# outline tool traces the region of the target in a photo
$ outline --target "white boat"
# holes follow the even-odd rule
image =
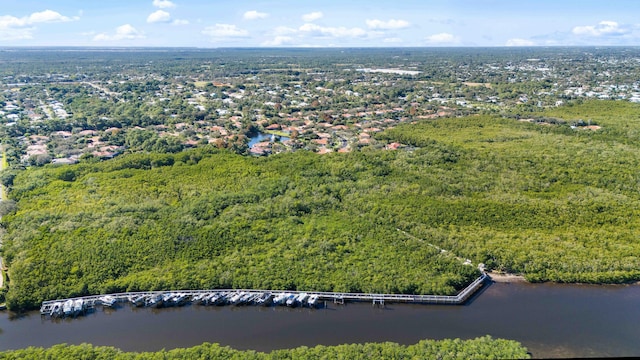
[[[172,299],[174,295],[175,294],[169,293],[164,293],[166,294],[162,294],[162,296],[163,304],[166,306],[170,306],[174,305]]]
[[[309,296],[307,293],[300,293],[296,298],[296,302],[300,304],[302,306],[304,305]]]
[[[273,302],[275,305],[279,305],[283,304],[287,296],[287,294],[283,292],[281,293],[276,294],[273,300]]]
[[[208,293],[202,298],[201,303],[204,305],[216,305],[221,298],[221,294],[216,292],[212,292],[214,293]]]
[[[211,296],[209,300],[209,304],[214,305],[224,305],[228,302],[230,297],[232,296],[232,293],[222,292],[218,292],[220,293],[215,293]]]
[[[103,306],[110,307],[114,307],[117,301],[113,296],[109,295],[104,295],[106,296],[103,296],[98,299]]]
[[[239,301],[239,304],[250,304],[252,303],[254,298],[255,298],[255,294],[253,294],[248,292],[244,294]]]
[[[310,307],[314,307],[317,306],[318,302],[318,295],[311,295],[308,300],[307,302]]]
[[[229,303],[232,304],[238,304],[241,299],[245,294],[244,292],[236,292],[234,295],[229,298]]]
[[[73,300],[68,300],[64,302],[62,307],[62,311],[65,316],[69,316],[72,315],[73,312],[74,302]]]
[[[207,293],[198,293],[194,295],[193,295],[191,299],[191,302],[194,304],[201,304],[208,295]]]
[[[204,305],[213,305],[217,304],[220,299],[221,299],[221,295],[218,293],[211,293],[204,297],[203,302]]]
[[[58,316],[61,314],[63,305],[62,302],[56,302],[51,306],[50,316],[55,317],[53,316]]]
[[[217,293],[212,293],[207,299],[206,303],[209,305],[222,305],[226,303],[226,294],[223,292],[215,292]]]
[[[147,303],[146,305],[150,307],[156,308],[160,307],[163,303],[163,295],[161,294],[156,294],[158,295],[153,295],[149,298],[147,299]]]
[[[267,292],[259,295],[259,296],[256,300],[256,305],[260,305],[264,306],[268,305],[271,301],[273,296],[271,293]]]
[[[141,295],[136,296],[134,295],[129,298],[130,301],[134,306],[139,307],[144,306],[146,302],[146,300],[145,296]]]
[[[177,306],[181,306],[185,304],[187,299],[187,294],[183,293],[175,293],[172,299],[173,303]]]
[[[82,299],[76,299],[73,304],[73,314],[76,315],[77,315],[83,312],[85,308],[84,300]]]
[[[292,307],[296,305],[296,297],[298,297],[294,294],[287,294],[286,300],[285,301],[286,305]]]

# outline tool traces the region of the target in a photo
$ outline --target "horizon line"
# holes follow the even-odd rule
[[[475,48],[508,49],[538,49],[561,48],[640,48],[640,45],[549,45],[517,46],[495,45],[461,46],[348,46],[344,47],[332,46],[290,46],[274,47],[252,46],[235,46],[213,47],[185,46],[103,46],[81,45],[0,45],[0,49],[104,49],[188,49],[209,50],[232,49],[269,50],[307,49],[311,50],[316,49],[417,49],[471,49]]]

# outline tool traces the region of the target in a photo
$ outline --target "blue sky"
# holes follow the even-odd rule
[[[519,0],[397,0],[393,1],[329,0],[318,1],[288,0],[279,1],[209,0],[0,0],[0,46],[176,46],[199,47],[319,47],[482,46],[640,45],[640,0]]]

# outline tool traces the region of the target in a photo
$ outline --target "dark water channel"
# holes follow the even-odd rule
[[[376,308],[368,303],[340,305],[329,304],[327,309],[312,310],[304,308],[260,307],[213,307],[191,306],[155,310],[143,308],[137,309],[126,306],[110,311],[97,310],[89,315],[75,319],[54,320],[44,319],[36,312],[15,319],[6,312],[0,313],[0,350],[39,346],[47,347],[60,343],[78,344],[83,342],[117,347],[126,351],[149,351],[193,346],[206,342],[215,342],[238,349],[270,350],[289,347],[389,341],[412,345],[422,339],[473,338],[484,335],[517,340],[523,343],[535,357],[555,357],[640,356],[640,286],[600,286],[514,283],[510,284],[495,283],[487,287],[468,304],[463,306],[411,305],[389,304],[384,308]]]

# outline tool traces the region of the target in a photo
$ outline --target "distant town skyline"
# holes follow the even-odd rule
[[[549,0],[523,1],[499,0],[452,0],[430,1],[406,0],[393,2],[376,0],[334,1],[278,1],[132,0],[87,1],[73,0],[43,1],[21,0],[3,0],[0,12],[0,46],[67,46],[196,47],[417,47],[440,46],[640,46],[640,1]]]

